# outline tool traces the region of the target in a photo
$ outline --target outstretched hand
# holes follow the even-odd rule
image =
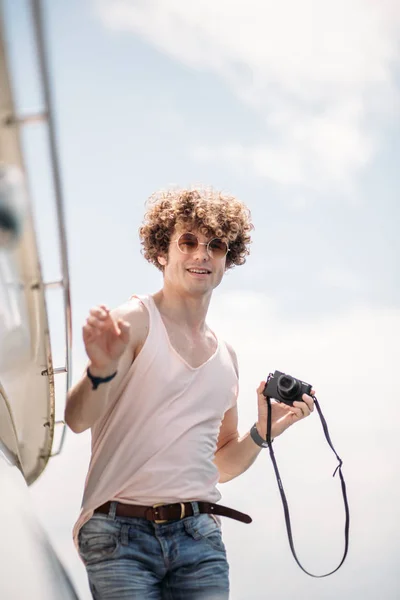
[[[130,324],[122,319],[115,320],[112,316],[109,309],[104,305],[100,305],[91,309],[89,315],[83,328],[83,339],[88,357],[91,362],[90,369],[93,375],[103,375],[116,370],[119,360],[128,345],[130,337]]]
[[[303,394],[302,401],[296,401],[290,406],[283,403],[271,400],[271,413],[272,417],[271,426],[271,438],[277,437],[290,426],[308,416],[314,411],[314,401],[311,396],[315,396],[315,391],[311,389],[311,395]],[[268,413],[268,407],[266,398],[263,394],[266,382],[262,381],[257,389],[258,405],[258,414],[257,429],[262,438],[266,439]]]

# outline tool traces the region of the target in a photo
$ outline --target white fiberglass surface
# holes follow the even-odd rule
[[[2,533],[0,540],[0,565],[2,574],[0,580],[0,598],[11,599],[70,600],[77,600],[77,596],[72,587],[68,576],[48,538],[46,533],[36,517],[33,509],[29,491],[22,475],[18,469],[7,461],[0,449],[0,479],[2,492],[0,496],[0,525]]]

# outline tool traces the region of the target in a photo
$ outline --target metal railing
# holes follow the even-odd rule
[[[60,288],[63,292],[63,300],[65,312],[65,361],[64,365],[53,367],[50,360],[49,367],[41,372],[42,376],[47,376],[61,374],[66,374],[66,394],[71,386],[72,375],[71,370],[72,334],[72,327],[69,272],[65,221],[64,215],[63,188],[57,146],[57,140],[54,116],[54,105],[51,88],[48,55],[46,47],[43,3],[39,0],[29,0],[29,7],[37,56],[40,84],[43,91],[43,105],[41,110],[31,114],[18,114],[14,111],[5,118],[3,125],[7,127],[15,127],[19,130],[33,124],[42,123],[46,128],[49,147],[50,167],[55,198],[56,218],[58,233],[58,237],[61,275],[59,279],[54,281],[42,281],[46,297],[47,291]],[[65,440],[66,428],[65,420],[57,420],[54,425],[62,425],[62,431],[58,448],[51,451],[51,458],[61,453]]]
[[[65,308],[65,366],[52,368],[54,374],[66,373],[66,394],[70,388],[72,375],[71,370],[72,326],[68,259],[65,220],[63,204],[63,190],[57,148],[56,130],[54,119],[54,106],[50,82],[49,66],[47,58],[45,38],[45,31],[43,13],[43,8],[41,0],[31,0],[31,11],[38,58],[39,70],[44,97],[44,111],[39,115],[35,115],[28,120],[28,122],[39,119],[47,123],[47,128],[51,161],[51,167],[55,193],[60,257],[61,261],[61,277],[58,281],[44,282],[45,289],[62,288]],[[61,453],[65,441],[66,429],[65,421],[55,421],[55,425],[63,425],[58,451],[52,451],[51,458]]]

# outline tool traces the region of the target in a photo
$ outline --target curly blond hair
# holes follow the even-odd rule
[[[167,256],[170,242],[176,226],[198,231],[208,238],[218,237],[225,239],[229,245],[230,250],[226,259],[226,268],[244,264],[249,253],[249,246],[251,242],[250,232],[254,227],[251,221],[251,213],[245,205],[234,197],[209,188],[194,188],[192,189],[176,189],[164,190],[154,193],[147,202],[147,210],[145,214],[143,223],[139,230],[139,234],[142,246],[142,253],[147,260],[159,269],[164,270],[157,260],[157,256]]]

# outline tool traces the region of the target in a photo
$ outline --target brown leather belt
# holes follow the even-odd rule
[[[118,502],[116,509],[116,516],[127,517],[137,517],[152,521],[158,524],[167,522],[171,520],[179,520],[194,514],[192,504],[188,502],[169,504],[157,504],[153,506],[149,506],[122,504]],[[215,515],[224,516],[246,523],[252,523],[251,516],[221,505],[199,501],[197,503],[200,513],[215,514]],[[109,513],[111,506],[111,502],[108,502],[96,508],[94,512]]]

